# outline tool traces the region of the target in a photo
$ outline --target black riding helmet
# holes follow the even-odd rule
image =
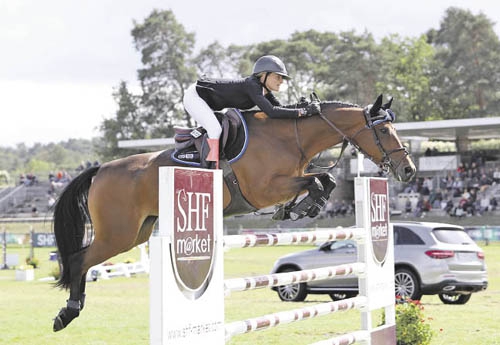
[[[254,63],[252,75],[256,75],[263,72],[273,72],[280,75],[285,79],[290,79],[289,75],[283,62],[277,57],[273,55],[266,55],[261,57]]]

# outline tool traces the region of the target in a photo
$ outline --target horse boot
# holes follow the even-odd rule
[[[308,195],[290,210],[289,216],[291,220],[295,221],[303,218],[307,215],[308,215],[311,210],[311,209],[321,207],[319,206],[311,195]]]
[[[326,204],[329,198],[331,193],[336,186],[336,181],[334,176],[328,173],[325,173],[318,177],[323,187],[323,190],[316,200],[316,206],[311,207],[307,214],[311,218],[315,218]]]
[[[323,206],[325,206],[327,199],[323,197],[327,191],[325,190],[324,186],[324,182],[326,182],[325,175],[321,176],[313,177],[311,183],[307,189],[310,193],[290,210],[290,219],[295,220],[303,218],[307,215],[312,218],[316,217]],[[331,192],[336,185],[334,182],[332,188],[328,184],[329,191],[327,192]],[[332,176],[328,174],[327,176]]]

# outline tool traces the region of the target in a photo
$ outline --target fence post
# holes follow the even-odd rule
[[[389,199],[387,178],[377,178],[355,177],[356,226],[366,229],[365,240],[359,244],[358,255],[358,261],[365,262],[366,266],[366,271],[371,273],[359,277],[359,294],[367,297],[368,303],[366,309],[361,312],[362,329],[370,333],[369,345],[396,345],[396,339],[394,297],[394,257],[393,230],[389,220]],[[384,308],[385,318],[385,324],[377,327],[373,327],[372,311]]]
[[[1,268],[2,270],[7,269],[8,269],[7,262],[7,233],[4,227],[3,230],[3,242],[2,246],[3,256],[3,264]]]
[[[30,227],[30,260],[34,258],[34,252],[35,238],[34,240],[35,231],[32,225]]]

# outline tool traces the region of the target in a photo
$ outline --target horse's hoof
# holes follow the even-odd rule
[[[59,331],[63,329],[75,318],[79,316],[79,309],[71,308],[67,308],[65,307],[60,310],[59,314],[55,317],[53,327],[53,331],[55,332]]]
[[[308,217],[313,218],[315,218],[319,214],[321,209],[320,208],[316,206],[312,206],[308,212]]]
[[[55,332],[59,331],[65,328],[65,326],[60,316],[59,315],[54,319],[53,330]]]

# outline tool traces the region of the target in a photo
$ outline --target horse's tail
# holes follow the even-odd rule
[[[85,225],[87,221],[91,222],[87,203],[88,199],[88,194],[92,179],[98,171],[99,167],[91,167],[80,174],[69,183],[58,199],[54,207],[53,227],[60,260],[61,268],[60,277],[56,285],[63,288],[68,289],[71,282],[69,257],[83,248],[83,240],[85,232]]]

